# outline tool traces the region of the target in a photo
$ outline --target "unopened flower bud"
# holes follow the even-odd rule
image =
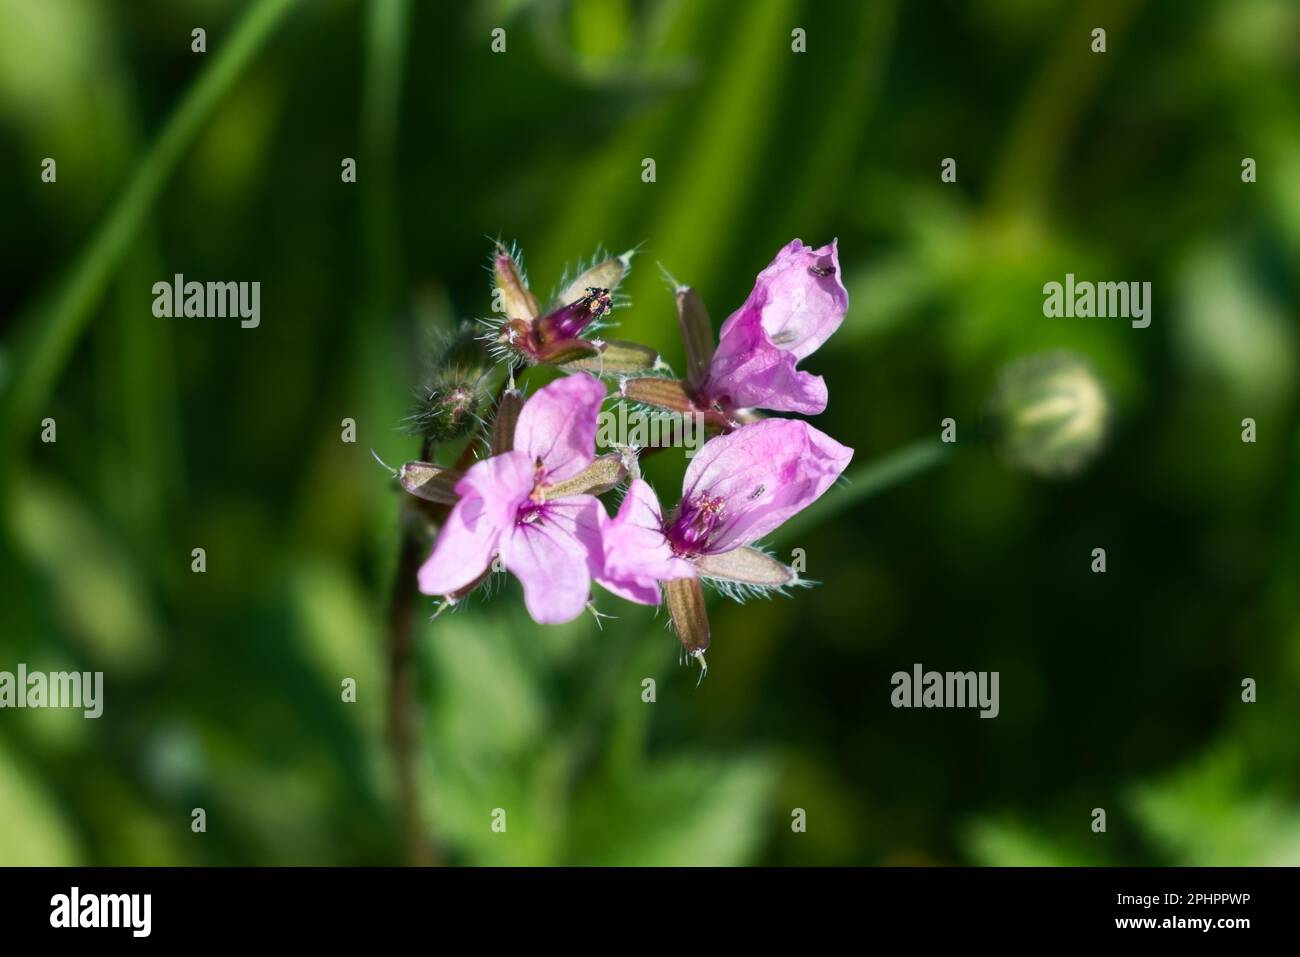
[[[1017,360],[1004,367],[992,403],[993,425],[1006,455],[1015,464],[1041,475],[1063,475],[1078,471],[1092,459],[1104,444],[1109,416],[1109,400],[1098,377],[1086,361],[1072,353],[1056,352]]]
[[[442,371],[424,391],[422,400],[409,419],[413,430],[432,443],[448,442],[464,437],[477,427],[488,401],[482,390],[480,374],[476,371],[469,373],[463,370],[450,369]]]

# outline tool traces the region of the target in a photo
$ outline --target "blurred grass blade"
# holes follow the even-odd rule
[[[68,824],[59,812],[57,803],[35,774],[30,774],[1,738],[0,740],[0,824],[0,862],[6,867],[57,867],[74,865],[82,862],[82,853]]]
[[[183,99],[142,161],[137,165],[134,177],[56,291],[44,298],[20,319],[23,341],[14,359],[14,382],[5,398],[0,445],[9,453],[17,433],[50,391],[109,282],[184,152],[253,58],[298,0],[261,0],[253,5]],[[8,453],[0,459],[13,461]]]
[[[710,83],[703,87],[699,108],[691,124],[673,135],[685,149],[677,156],[655,147],[647,155],[659,159],[658,216],[648,235],[656,254],[672,271],[679,271],[707,289],[720,284],[720,272],[736,255],[736,230],[777,124],[777,113],[771,106],[779,99],[785,74],[791,69],[793,58],[782,37],[795,14],[796,5],[776,0],[747,6],[748,17],[737,18],[725,37],[717,37],[717,55],[722,61]],[[621,320],[621,332],[632,339],[652,339],[663,315],[657,308],[644,308]],[[634,303],[663,303],[661,279],[649,269],[630,276],[627,292]]]
[[[147,586],[130,554],[121,548],[111,530],[101,524],[93,512],[77,500],[73,492],[50,478],[31,480],[25,478],[14,485],[7,529],[20,553],[47,580],[62,623],[96,663],[111,664],[116,674],[134,674],[146,670],[156,661],[165,641]]]
[[[395,161],[410,12],[408,0],[371,0],[366,9],[366,46],[363,98],[364,110],[361,118],[365,162],[373,183],[364,191],[362,200],[363,246],[370,277],[371,307],[380,310],[394,310],[400,298],[405,270],[403,250],[399,235],[399,213],[395,189]]]
[[[1044,59],[1044,65],[1023,99],[991,178],[991,206],[1003,212],[1026,208],[1035,209],[1044,203],[1059,172],[1061,158],[1091,96],[1095,93],[1112,61],[1110,57],[1093,55],[1089,44],[1078,42],[1077,37],[1089,35],[1092,28],[1105,23],[1110,44],[1118,42],[1140,3],[1136,0],[1107,0],[1103,3],[1079,6],[1073,20],[1059,31],[1059,43]]]

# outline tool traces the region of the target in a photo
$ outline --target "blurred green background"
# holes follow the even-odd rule
[[[1300,9],[1294,2],[811,2],[311,0],[0,0],[0,194],[3,198],[0,668],[103,670],[104,717],[55,710],[0,712],[0,864],[390,863],[405,860],[383,727],[388,693],[384,611],[396,553],[398,497],[369,450],[392,463],[415,457],[418,441],[400,431],[437,329],[489,312],[488,237],[519,241],[539,292],[594,249],[642,246],[617,334],[655,344],[681,369],[673,307],[656,262],[699,289],[720,323],[784,242],[838,242],[852,308],[842,330],[805,366],[827,378],[832,404],[816,425],[856,449],[856,467],[936,434],[947,415],[971,436],[1001,366],[1018,356],[1063,347],[1087,356],[1109,384],[1117,413],[1108,448],[1090,470],[1065,482],[1034,480],[977,443],[875,498],[828,508],[780,547],[804,547],[817,589],[742,606],[715,600],[710,675],[699,689],[660,613],[599,597],[617,620],[541,629],[524,616],[516,583],[419,628],[419,783],[429,834],[450,864],[572,864],[1300,864],[1300,426],[1296,407],[1300,170]],[[1001,716],[890,708],[890,674],[918,662],[932,669],[1001,671]],[[1153,323],[1043,319],[1041,285],[1065,276],[1153,282]],[[180,271],[190,279],[262,282],[262,324],[153,318],[151,285]],[[660,455],[651,476],[671,501],[682,465]],[[358,159],[358,183],[340,183],[341,158]],[[940,183],[941,158],[957,158],[958,183]],[[1088,571],[1096,546],[1108,549],[1108,573]],[[40,182],[42,158],[57,158],[57,184]],[[207,549],[207,574],[190,573],[193,547]],[[1089,51],[1095,26],[1109,30],[1106,54]],[[1258,703],[1241,703],[1242,678],[1259,682]],[[344,416],[358,422],[357,444],[339,441]],[[1090,832],[1094,807],[1108,810],[1107,834]],[[1258,183],[1241,183],[1244,156],[1257,159]],[[1245,416],[1258,421],[1258,443],[1239,440]],[[44,417],[57,420],[57,444],[39,441]],[[208,53],[190,52],[195,26],[207,29]],[[490,52],[494,27],[507,29],[507,53]],[[207,810],[207,833],[191,833],[193,807]],[[807,833],[791,832],[791,809],[806,809]],[[358,681],[356,704],[340,702],[345,677]],[[807,30],[807,53],[791,52],[793,28]],[[494,807],[508,812],[507,833],[490,830]],[[657,680],[657,702],[642,703],[643,678]]]

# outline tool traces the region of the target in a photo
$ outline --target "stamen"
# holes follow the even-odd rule
[[[676,518],[665,528],[665,535],[674,552],[680,556],[690,556],[699,554],[705,550],[711,537],[723,519],[726,509],[726,501],[722,496],[710,497],[706,492],[693,500],[681,502]]]

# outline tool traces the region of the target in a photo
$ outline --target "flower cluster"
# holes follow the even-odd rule
[[[463,468],[445,468],[428,461],[406,463],[399,475],[403,487],[436,510],[437,536],[417,578],[420,591],[456,604],[502,567],[520,580],[528,613],[540,624],[567,622],[592,605],[592,582],[625,600],[653,606],[665,598],[683,648],[702,663],[709,639],[701,582],[711,582],[735,593],[774,590],[801,583],[797,573],[757,546],[758,541],[820,497],[840,477],[853,452],[801,419],[764,418],[756,409],[814,414],[826,408],[825,381],[795,367],[836,331],[848,308],[834,243],[813,250],[795,239],[759,274],[749,298],[722,325],[716,347],[707,314],[693,289],[675,289],[688,366],[684,380],[668,378],[654,349],[594,336],[616,302],[616,289],[630,267],[631,255],[602,258],[570,282],[544,310],[539,306],[513,253],[498,247],[492,264],[501,318],[490,322],[485,345],[506,364],[506,380],[497,403],[489,454]],[[640,473],[634,448],[596,454],[597,419],[608,397],[601,376],[619,377],[618,398],[679,412],[701,412],[713,435],[687,466],[680,500],[667,511]],[[517,372],[534,365],[554,366],[567,373],[525,399],[514,387]],[[612,518],[599,495],[623,489],[622,502]]]

